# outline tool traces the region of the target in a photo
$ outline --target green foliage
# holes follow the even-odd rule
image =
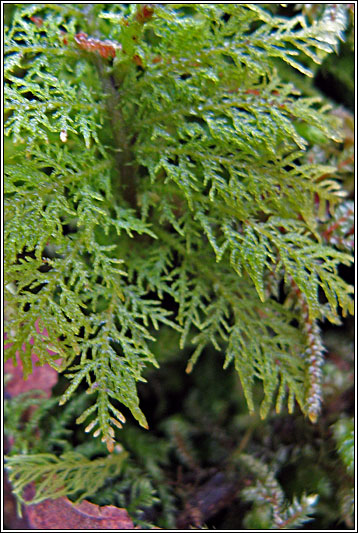
[[[248,455],[242,454],[239,461],[248,468],[256,477],[256,484],[244,489],[242,493],[243,498],[249,501],[254,501],[256,506],[246,517],[246,526],[250,529],[294,529],[311,519],[309,516],[313,512],[317,499],[317,495],[302,496],[301,499],[294,498],[291,505],[284,501],[284,495],[282,490],[268,466]]]
[[[25,4],[15,9],[5,33],[5,244],[6,300],[9,310],[7,359],[19,352],[26,376],[32,372],[31,352],[66,376],[68,387],[55,396],[59,404],[77,406],[62,410],[63,421],[52,420],[46,445],[63,455],[29,453],[28,444],[9,458],[8,464],[18,497],[29,480],[37,481],[36,500],[61,494],[86,494],[86,469],[101,472],[92,493],[103,484],[106,476],[119,473],[122,454],[99,459],[81,458],[66,443],[66,416],[86,425],[84,431],[99,436],[112,453],[125,417],[132,416],[146,429],[151,407],[139,403],[137,384],[151,378],[148,367],[158,367],[164,358],[153,345],[163,331],[190,355],[186,372],[191,372],[202,353],[212,346],[224,354],[225,369],[232,363],[239,376],[250,414],[258,410],[264,419],[274,406],[278,414],[286,403],[291,414],[297,402],[302,412],[315,421],[319,413],[322,351],[317,320],[335,323],[353,311],[352,288],[340,275],[339,268],[352,262],[350,234],[352,204],[343,202],[344,188],[335,174],[342,169],[340,157],[309,157],[315,146],[343,148],[344,130],[341,118],[317,95],[304,96],[282,73],[282,64],[308,77],[329,53],[335,52],[347,26],[347,7],[338,5],[334,19],[329,3],[312,23],[302,14],[289,18],[271,14],[269,9],[253,4],[158,4],[145,13],[140,4]],[[142,509],[159,498],[168,524],[173,525],[172,500],[157,462],[146,461],[145,450],[138,452],[151,476],[131,485],[131,505]],[[279,495],[280,518],[292,527],[302,524],[314,503],[305,495],[287,507]],[[77,35],[87,32],[90,45],[82,46]],[[49,336],[34,331],[37,319]],[[16,437],[19,414],[10,429]],[[29,443],[33,427],[28,426],[25,442]],[[115,57],[106,54],[106,46],[115,51]],[[128,478],[135,480],[134,468]]]
[[[337,447],[338,453],[343,462],[347,469],[347,472],[352,476],[354,472],[354,419],[341,419],[334,424],[333,428],[335,439],[337,443]]]
[[[130,489],[126,507],[128,511],[142,527],[149,524],[145,518],[145,512],[154,505],[161,509],[161,519],[158,526],[171,529],[175,528],[174,513],[175,513],[174,498],[172,490],[168,483],[163,467],[169,464],[170,443],[165,439],[149,436],[140,429],[132,427],[127,430],[123,437],[123,444],[130,453],[136,465],[130,462],[125,466],[122,483],[116,490],[120,493],[125,485]]]
[[[7,458],[7,468],[14,493],[22,503],[38,503],[46,499],[77,495],[81,499],[96,493],[110,476],[117,474],[121,471],[122,462],[126,455],[125,453],[115,453],[105,457],[91,460],[76,452],[68,452],[58,457],[51,454],[44,454],[14,455]],[[36,494],[33,498],[24,500],[23,495],[23,489],[31,483],[36,483]],[[92,483],[87,483],[90,476]]]
[[[39,391],[38,397],[34,397],[34,391],[31,391],[17,395],[10,400],[6,399],[4,402],[4,424],[6,427],[6,436],[13,442],[12,447],[12,453],[17,454],[24,454],[43,451],[43,440],[37,438],[39,427],[43,418],[47,416],[50,409],[59,402],[57,398],[47,398]]]

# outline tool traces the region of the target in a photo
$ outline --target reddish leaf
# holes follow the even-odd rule
[[[30,19],[37,27],[41,27],[43,24],[43,19],[41,17],[35,16],[31,16]]]
[[[144,23],[152,18],[154,11],[154,7],[149,4],[145,5],[144,5],[139,8],[136,14],[136,18],[138,22],[143,23]]]
[[[142,60],[139,55],[135,54],[133,57],[133,62],[138,66],[143,67],[143,63]]]
[[[21,393],[35,389],[42,390],[46,393],[47,397],[51,397],[51,388],[57,383],[58,377],[58,373],[51,367],[47,364],[40,367],[35,366],[38,359],[35,353],[31,355],[33,363],[33,371],[26,381],[23,378],[23,367],[19,356],[17,353],[17,366],[14,366],[12,360],[9,360],[5,363],[4,368],[5,373],[13,375],[11,379],[6,385],[6,392],[11,396],[15,396]]]
[[[5,373],[12,374],[12,379],[6,384],[6,392],[12,396],[34,389],[42,390],[46,393],[47,397],[51,397],[51,390],[58,380],[58,372],[47,364],[40,367],[36,365],[38,358],[36,354],[32,352],[31,356],[33,364],[33,371],[26,381],[23,378],[23,367],[18,350],[16,353],[17,365],[16,367],[11,359],[5,362],[4,369]],[[46,328],[41,331],[39,324],[39,320],[36,320],[35,325],[36,332],[39,333],[45,337],[48,337],[48,332]],[[46,349],[50,355],[56,355],[56,353],[49,348]],[[29,341],[30,346],[34,344],[34,340],[32,336]],[[11,346],[11,342],[7,344],[4,344],[4,349]],[[26,346],[24,343],[21,350],[26,351]]]
[[[100,507],[85,500],[79,504],[75,505],[65,497],[61,497],[54,500],[46,500],[37,504],[33,504],[26,507],[26,515],[31,529],[55,529],[60,530],[71,529],[75,530],[90,529],[104,530],[113,529],[120,530],[135,529],[133,523],[125,509],[109,506]],[[26,498],[31,498],[34,489],[30,486],[25,490]]]
[[[101,56],[107,59],[109,57],[115,58],[116,53],[116,48],[120,49],[122,47],[116,43],[109,41],[102,41],[98,39],[90,37],[85,33],[82,32],[75,35],[74,39],[78,46],[84,50],[91,52],[98,51]]]

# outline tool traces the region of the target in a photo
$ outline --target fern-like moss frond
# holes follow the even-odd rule
[[[305,156],[313,136],[324,143],[341,141],[339,121],[319,98],[302,96],[294,85],[281,79],[279,65],[283,62],[310,76],[309,61],[319,62],[336,47],[344,32],[345,12],[339,8],[333,21],[329,5],[318,22],[310,25],[303,16],[287,19],[272,16],[263,7],[251,4],[215,5],[159,5],[145,15],[135,5],[119,6],[49,5],[33,4],[17,10],[5,39],[5,116],[6,148],[5,219],[7,300],[16,313],[8,322],[9,358],[20,352],[25,376],[31,372],[31,349],[45,362],[65,372],[71,384],[61,397],[61,403],[69,402],[79,387],[87,389],[94,401],[77,419],[114,449],[115,432],[125,420],[119,406],[124,404],[143,427],[148,426],[135,388],[147,365],[158,365],[150,345],[162,324],[180,332],[182,348],[190,337],[195,346],[186,370],[190,371],[208,343],[226,352],[225,365],[233,361],[240,377],[250,411],[254,410],[253,381],[262,381],[264,398],[260,407],[263,418],[274,403],[279,412],[286,397],[291,412],[296,399],[305,414],[310,414],[305,395],[311,375],[303,356],[308,341],[298,309],[288,301],[283,306],[268,289],[267,279],[272,273],[277,287],[295,285],[307,304],[309,321],[328,319],[337,323],[340,316],[352,311],[351,287],[339,277],[339,265],[352,262],[348,250],[329,238],[333,232],[322,225],[322,204],[339,207],[343,193],[333,162],[309,163]],[[48,346],[33,327],[38,319],[48,332]],[[34,15],[43,17],[36,25]]]

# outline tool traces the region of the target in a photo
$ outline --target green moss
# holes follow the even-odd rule
[[[41,336],[34,336],[33,350],[53,366],[59,357],[68,388],[57,398],[62,406],[87,389],[90,394],[88,405],[75,415],[78,423],[100,437],[112,454],[125,418],[133,418],[146,429],[151,407],[138,398],[137,383],[153,379],[155,368],[185,357],[186,372],[198,369],[212,347],[224,368],[232,364],[241,383],[234,393],[245,396],[249,413],[259,412],[262,419],[286,408],[292,414],[297,407],[313,422],[320,416],[323,351],[318,321],[328,320],[335,324],[353,310],[352,288],[340,275],[341,265],[351,265],[350,227],[329,226],[336,213],[350,213],[350,204],[343,201],[345,191],[334,173],[341,168],[335,153],[346,150],[344,127],[325,100],[301,91],[287,78],[292,69],[311,79],[311,66],[335,51],[347,24],[346,6],[336,7],[340,15],[328,24],[331,8],[324,9],[313,25],[299,15],[285,18],[255,4],[242,4],[177,6],[158,4],[143,12],[143,5],[28,4],[8,13],[5,46],[5,240],[6,302],[15,311],[7,322],[9,359],[32,337],[37,319],[47,329],[53,355],[49,354]],[[167,524],[173,524],[172,501],[161,487],[163,480],[133,490],[143,509],[156,489],[167,499]],[[211,405],[214,419],[225,409],[225,393]],[[14,456],[8,466],[21,481],[21,456]],[[202,375],[197,389],[216,387],[211,373]],[[20,354],[27,374],[32,372],[30,349]],[[304,500],[291,504],[298,515],[311,505]],[[267,523],[253,512],[249,521]],[[175,390],[182,380],[179,374],[172,383]],[[230,373],[228,387],[233,387]]]

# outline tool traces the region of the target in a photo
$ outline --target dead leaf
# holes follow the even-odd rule
[[[23,518],[19,518],[16,513],[15,502],[10,485],[7,481],[6,513],[8,525],[12,529],[35,529],[80,530],[84,529],[105,530],[113,529],[118,530],[135,530],[134,525],[125,509],[109,506],[100,507],[85,500],[79,504],[75,505],[66,497],[45,500],[37,504],[23,506]],[[47,364],[40,366],[35,366],[39,358],[32,352],[33,371],[27,380],[23,380],[23,366],[18,352],[16,353],[17,365],[16,367],[10,359],[4,365],[4,372],[12,376],[6,387],[6,393],[11,396],[15,396],[21,393],[35,389],[44,391],[47,397],[51,397],[51,389],[58,381],[58,373]],[[34,487],[30,485],[25,490],[25,500],[33,498]],[[38,320],[35,324],[36,331],[46,337],[48,333],[45,327],[40,333]],[[33,338],[28,342],[33,345]],[[26,346],[23,346],[22,350],[26,351]],[[49,354],[54,354],[49,348]],[[18,528],[11,525],[22,526]],[[6,348],[10,344],[3,346]]]
[[[11,375],[12,377],[6,385],[6,392],[11,396],[15,396],[21,393],[36,389],[44,391],[47,397],[50,397],[52,388],[58,381],[58,372],[47,364],[40,367],[36,365],[38,358],[34,353],[31,356],[33,363],[33,372],[25,381],[23,378],[23,366],[19,355],[17,353],[17,366],[14,366],[13,362],[11,359],[5,362],[4,367],[4,372]]]
[[[112,506],[105,506],[101,507],[85,500],[79,504],[75,505],[66,497],[61,497],[53,500],[49,499],[39,503],[26,506],[25,511],[31,529],[55,529],[60,530],[70,529],[74,530],[91,529],[104,530],[108,529],[125,530],[134,529],[134,525],[126,510]],[[25,491],[25,495],[26,499],[31,499],[34,489],[31,485]]]
[[[11,359],[7,361],[4,366],[5,373],[10,374],[13,378],[6,384],[6,392],[11,396],[15,396],[21,393],[36,389],[44,391],[47,397],[51,397],[51,390],[58,380],[58,375],[57,371],[47,364],[41,366],[37,366],[38,358],[36,354],[32,352],[31,356],[33,365],[33,372],[25,381],[23,378],[23,366],[21,361],[19,352],[17,350],[16,354],[17,366],[14,365]],[[46,328],[40,329],[39,320],[36,320],[35,327],[37,333],[41,333],[44,337],[48,337],[48,333]],[[46,349],[50,355],[57,355],[49,348]],[[32,336],[29,341],[30,346],[34,344],[34,340]],[[26,346],[25,344],[21,347],[24,352],[26,351]],[[9,343],[4,345],[4,349],[12,345]]]

